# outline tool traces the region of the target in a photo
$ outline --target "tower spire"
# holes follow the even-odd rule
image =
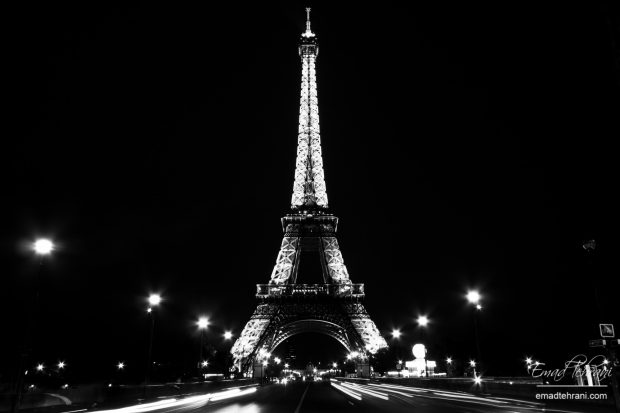
[[[313,33],[311,32],[310,13],[311,9],[310,7],[306,7],[307,18],[306,23],[306,37],[309,33]]]
[[[307,17],[306,26],[306,31],[302,33],[299,45],[299,53],[302,63],[302,71],[300,101],[297,156],[294,185],[291,203],[292,209],[307,208],[327,209],[328,205],[324,176],[321,145],[315,63],[318,53],[318,43],[315,35],[310,29],[310,8],[306,8]]]

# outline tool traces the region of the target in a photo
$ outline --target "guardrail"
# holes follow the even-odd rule
[[[276,297],[309,296],[325,296],[348,297],[364,297],[364,284],[287,284],[283,285],[271,284],[257,284],[257,291],[256,296],[260,298]]]

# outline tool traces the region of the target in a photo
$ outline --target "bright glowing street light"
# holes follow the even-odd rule
[[[281,363],[281,359],[277,357],[275,357],[274,360],[276,364],[280,364]]]
[[[396,339],[398,339],[401,335],[401,331],[398,329],[393,329],[392,332],[392,337]]]
[[[474,360],[470,360],[470,363],[469,361],[470,366],[475,368],[476,366],[476,362]]]
[[[63,369],[65,366],[65,362],[63,361],[59,361],[57,365],[58,369]]]
[[[126,365],[122,362],[119,362],[117,365],[117,369],[119,370],[123,370],[125,366]]]
[[[428,317],[424,315],[421,315],[417,317],[417,322],[421,327],[425,327],[428,325],[429,321]]]
[[[202,361],[201,365],[203,368],[208,366],[208,361],[204,360],[206,361]]]
[[[477,304],[476,307],[477,310],[482,310],[482,306],[479,304]]]
[[[39,371],[43,371],[44,367],[44,365],[42,364],[38,364],[36,368],[38,372]]]
[[[42,238],[37,240],[33,243],[33,249],[37,255],[49,255],[54,249],[54,245],[52,241],[51,240]]]
[[[533,360],[531,359],[533,358],[527,357],[525,361],[528,365],[532,364]]]
[[[202,329],[206,329],[208,327],[209,323],[209,319],[205,317],[200,317],[197,322],[197,324],[198,328]]]
[[[475,384],[479,384],[477,385],[481,384],[482,380],[483,379],[479,376],[475,377],[474,380]]]
[[[156,306],[160,304],[161,300],[161,296],[158,294],[151,294],[148,299],[149,305],[152,306]]]
[[[478,304],[481,298],[481,297],[478,291],[472,290],[470,290],[467,294],[466,299],[467,297],[468,302],[472,304]]]
[[[338,364],[335,362],[333,362],[332,365],[334,369],[338,367]]]
[[[233,335],[232,332],[228,331],[227,330],[224,334],[224,338],[227,340],[228,340],[232,339]]]
[[[446,363],[449,364],[451,364],[453,360],[452,359],[451,357],[447,357],[446,359]]]
[[[289,363],[285,363],[284,366],[287,370],[289,367]]]

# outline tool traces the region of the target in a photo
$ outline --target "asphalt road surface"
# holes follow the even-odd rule
[[[104,413],[254,413],[311,413],[346,412],[357,413],[374,412],[457,413],[476,413],[499,412],[506,413],[547,412],[570,413],[577,412],[596,413],[613,412],[613,408],[578,404],[574,402],[560,407],[499,397],[483,397],[461,392],[417,388],[386,384],[356,384],[339,381],[297,382],[238,388],[207,395],[202,394],[192,395],[177,399],[163,399],[156,402],[130,406],[121,409],[109,410]]]

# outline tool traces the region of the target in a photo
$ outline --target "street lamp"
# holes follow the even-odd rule
[[[146,391],[149,380],[149,377],[152,366],[152,356],[153,342],[155,323],[155,318],[153,312],[153,308],[157,306],[161,303],[162,299],[159,294],[150,294],[148,298],[149,307],[147,310],[147,312],[150,317],[151,324],[150,322],[149,340],[148,349],[147,363],[145,375],[144,397],[146,397]]]
[[[476,311],[473,312],[474,335],[476,350],[476,355],[478,360],[480,361],[481,357],[479,337],[478,326],[478,318],[477,314],[482,308],[480,302],[482,297],[478,291],[474,290],[469,290],[466,296],[467,300],[470,304],[475,306]]]
[[[59,361],[57,365],[57,366],[59,370],[64,368],[65,366],[65,362],[63,361]]]
[[[122,362],[118,362],[117,366],[116,366],[118,370],[123,370],[125,366],[126,365]]]
[[[425,315],[419,315],[416,320],[418,324],[421,328],[422,341],[424,342],[424,332],[430,321],[428,317]],[[427,349],[426,351],[427,346],[425,346],[425,353],[424,357],[425,365],[425,377],[429,377],[428,371],[427,354]]]
[[[38,364],[36,367],[37,371],[43,371],[44,369],[44,365],[41,363],[42,364]]]
[[[476,305],[478,304],[481,298],[481,297],[478,291],[473,290],[469,290],[466,296],[466,297],[469,303]]]
[[[151,294],[148,299],[148,301],[151,307],[159,305],[161,301],[161,296],[158,294]]]
[[[38,239],[34,242],[32,247],[36,254],[39,255],[50,255],[52,251],[53,251],[55,247],[52,241],[48,239],[42,238]]]
[[[224,334],[224,338],[227,340],[228,340],[232,339],[233,335],[232,332],[228,331],[227,330]]]
[[[33,308],[28,322],[31,327],[24,345],[26,346],[21,352],[18,364],[18,374],[16,382],[16,389],[11,407],[11,411],[15,413],[19,411],[21,402],[23,383],[25,372],[25,366],[30,362],[29,357],[35,351],[31,350],[35,347],[34,332],[36,330],[39,302],[39,289],[43,268],[44,257],[50,255],[55,247],[53,242],[46,238],[39,238],[33,242],[31,248],[39,258],[39,265],[36,273],[36,277],[34,283],[34,291],[35,289]]]
[[[400,338],[401,335],[401,331],[398,329],[393,329],[392,332],[392,337],[396,339]]]
[[[199,317],[198,321],[196,322],[197,326],[200,331],[200,338],[199,359],[199,366],[203,359],[204,343],[204,334],[209,324],[209,319],[206,317]]]

